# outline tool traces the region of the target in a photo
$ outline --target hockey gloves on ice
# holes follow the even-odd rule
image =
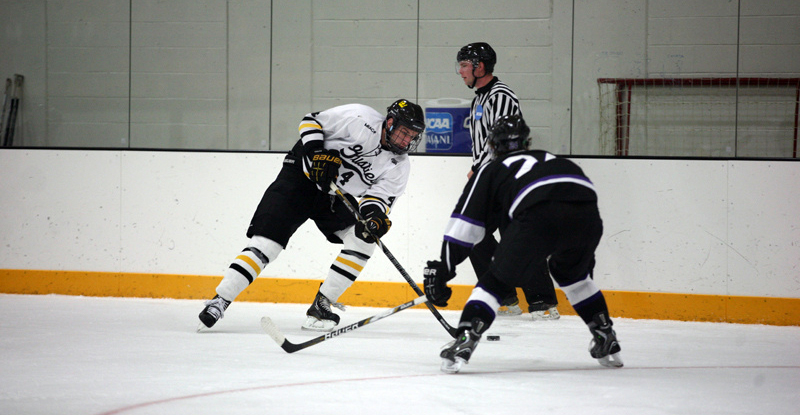
[[[447,282],[456,276],[455,272],[451,273],[443,262],[439,261],[428,261],[427,265],[424,269],[424,289],[426,296],[431,303],[438,307],[446,307],[452,294],[452,289],[447,286]]]
[[[357,221],[355,227],[355,233],[358,238],[366,242],[371,243],[376,242],[376,238],[380,238],[388,232],[392,224],[386,213],[376,206],[372,205],[366,205],[361,210],[361,214],[365,221]]]
[[[334,150],[327,150],[323,148],[316,148],[309,153],[308,157],[310,164],[310,168],[309,175],[310,179],[321,187],[323,191],[327,191],[331,182],[337,179],[338,175],[338,170],[342,163],[338,151]]]

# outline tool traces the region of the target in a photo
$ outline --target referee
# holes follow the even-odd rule
[[[482,166],[488,163],[494,158],[487,141],[489,129],[503,116],[522,115],[517,96],[506,84],[492,74],[497,60],[496,53],[488,43],[478,42],[468,44],[459,50],[456,61],[456,70],[467,87],[475,90],[475,96],[472,101],[470,114],[467,122],[472,140],[472,167],[468,174],[468,179]],[[544,283],[537,287],[523,287],[533,320],[560,318],[556,307],[557,301],[552,280],[548,278],[538,279]],[[483,241],[475,245],[469,257],[474,270],[479,279],[487,271],[498,243],[492,234],[488,234]],[[522,313],[517,296],[513,295],[503,301],[501,314],[518,315]]]
[[[476,95],[472,101],[468,125],[472,140],[473,164],[469,176],[479,168],[491,160],[491,152],[487,145],[487,137],[489,129],[497,119],[505,115],[514,115],[521,114],[518,98],[508,86],[492,74],[497,60],[495,52],[489,44],[479,42],[469,44],[461,48],[457,55],[457,72],[461,77],[468,88],[475,89]]]

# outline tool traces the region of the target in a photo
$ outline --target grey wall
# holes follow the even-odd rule
[[[26,75],[21,125],[14,144],[29,146],[83,146],[141,148],[287,150],[297,138],[296,125],[305,113],[348,102],[361,102],[382,110],[398,96],[424,103],[435,98],[453,97],[469,99],[472,95],[454,72],[455,53],[462,45],[476,41],[488,41],[499,52],[496,74],[518,93],[526,119],[531,124],[537,147],[565,154],[601,154],[598,77],[675,77],[714,76],[800,77],[800,2],[793,0],[515,0],[487,2],[454,0],[348,1],[188,0],[161,1],[151,0],[4,0],[0,2],[0,74],[4,78],[16,73]]]

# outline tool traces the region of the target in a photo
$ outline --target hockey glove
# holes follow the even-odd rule
[[[431,303],[438,307],[446,307],[452,294],[452,289],[447,286],[447,282],[456,276],[455,272],[451,273],[443,262],[439,261],[428,261],[427,265],[424,269],[424,289],[426,296]]]
[[[316,148],[309,153],[308,157],[310,164],[309,176],[312,181],[321,186],[322,190],[327,192],[330,183],[338,178],[338,170],[342,163],[338,151],[334,150],[327,150],[323,148]]]
[[[384,212],[373,205],[364,208],[361,212],[364,221],[357,221],[355,227],[355,233],[358,238],[368,243],[378,242],[376,241],[386,234],[389,230],[391,228],[392,222]]]

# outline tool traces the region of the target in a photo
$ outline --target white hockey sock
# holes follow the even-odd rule
[[[324,295],[332,302],[336,302],[341,295],[350,287],[360,274],[377,246],[373,243],[367,243],[354,236],[354,227],[351,227],[339,234],[343,238],[344,246],[340,253],[334,261],[329,270],[327,278],[320,288],[320,292]]]
[[[337,273],[331,271],[328,276],[320,287],[319,291],[332,302],[337,302],[339,298],[354,282]]]
[[[228,301],[232,301],[246,288],[256,279],[263,269],[269,262],[274,261],[283,248],[280,244],[266,238],[259,236],[253,236],[246,248],[237,256],[224,273],[223,279],[218,286],[216,290],[217,294]]]
[[[595,284],[594,280],[587,275],[584,280],[565,286],[561,286],[561,287],[574,309],[576,306],[580,307],[580,303],[592,298],[600,292],[599,287]]]

